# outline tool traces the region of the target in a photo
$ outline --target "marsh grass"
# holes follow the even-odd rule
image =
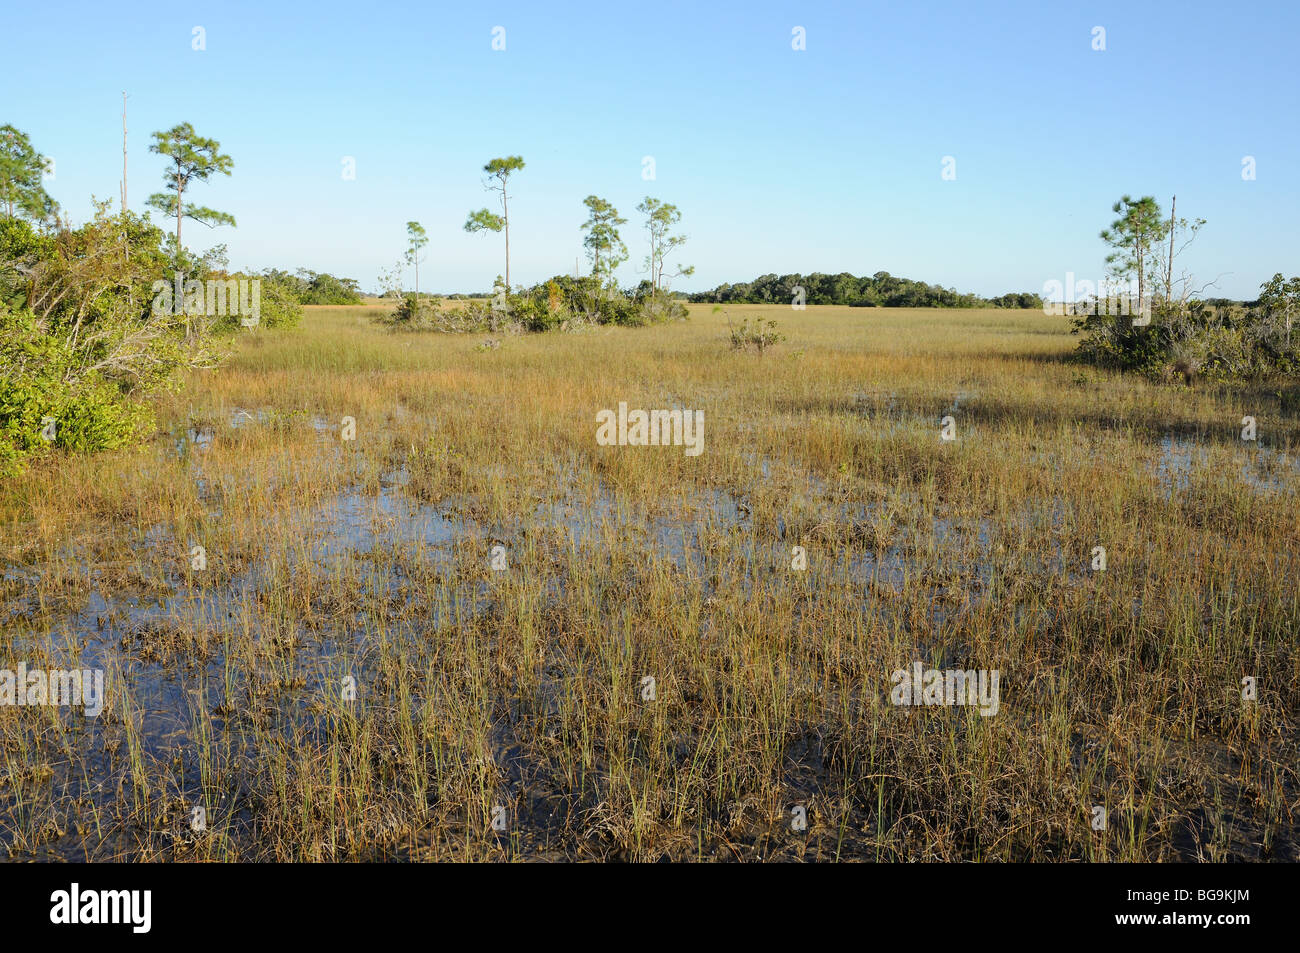
[[[1165,388],[1073,363],[1066,321],[1032,312],[747,308],[779,320],[788,342],[767,356],[731,352],[726,322],[698,307],[685,324],[518,337],[486,350],[478,336],[387,334],[366,307],[310,308],[299,331],[249,333],[226,368],[200,375],[159,405],[159,432],[129,451],[57,459],[4,485],[0,665],[105,667],[110,704],[97,720],[67,708],[0,708],[0,839],[17,859],[680,859],[1053,860],[1298,859],[1297,456],[1300,422],[1293,390]],[[893,708],[888,674],[911,665],[1001,670],[1001,711],[988,719],[967,708]],[[703,410],[706,450],[596,446],[595,412],[618,405]],[[1260,421],[1257,444],[1239,439],[1244,414]],[[808,807],[808,830],[790,829],[795,804]],[[1257,679],[1258,702],[1241,700],[1242,677]],[[1091,829],[1093,805],[1107,807],[1108,830]],[[1090,570],[1092,547],[1106,547],[1107,571]],[[939,440],[943,415],[955,417],[957,440]],[[808,570],[790,569],[793,546],[806,547]],[[490,569],[492,546],[504,546],[509,569]],[[340,440],[343,417],[356,419],[356,441]],[[194,545],[205,547],[207,569],[190,569]],[[206,830],[191,828],[194,806],[206,808]]]

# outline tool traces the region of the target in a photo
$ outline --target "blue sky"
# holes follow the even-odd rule
[[[365,3],[14,3],[4,11],[0,123],[12,122],[57,164],[48,189],[77,222],[90,216],[90,195],[116,199],[121,171],[120,91],[128,91],[130,205],[137,210],[161,184],[163,160],[148,152],[149,133],[187,120],[234,157],[234,175],[195,187],[194,200],[236,215],[238,229],[186,226],[187,244],[201,249],[224,241],[235,267],[305,267],[358,278],[367,289],[404,249],[406,220],[421,220],[430,236],[420,287],[444,291],[485,289],[502,269],[501,237],[462,231],[467,211],[496,202],[482,187],[481,165],[493,156],[520,154],[528,165],[512,182],[511,280],[528,283],[575,268],[586,194],[606,196],[629,220],[622,232],[632,254],[619,279],[633,284],[646,248],[635,206],[647,194],[678,204],[694,276],[673,285],[689,291],[772,272],[888,272],[986,294],[1039,289],[1050,279],[1102,276],[1105,250],[1097,235],[1120,194],[1178,196],[1179,212],[1209,220],[1185,264],[1224,295],[1249,298],[1273,272],[1300,273],[1300,74],[1293,43],[1300,34],[1300,5],[1285,3],[853,3],[440,4],[374,1]],[[806,30],[806,51],[790,48],[795,25]],[[956,180],[940,178],[944,156],[956,159]],[[1256,180],[1242,180],[1243,156],[1255,157]],[[505,27],[506,50],[492,50],[493,27]],[[1105,27],[1106,50],[1092,50],[1094,26]],[[655,181],[643,180],[644,156],[655,157]],[[356,179],[342,178],[344,156],[356,160]],[[206,50],[192,49],[195,26],[204,28]]]

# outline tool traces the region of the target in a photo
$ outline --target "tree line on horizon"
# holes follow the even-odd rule
[[[814,273],[807,275],[796,273],[779,276],[770,272],[751,281],[733,284],[725,283],[710,290],[687,295],[692,303],[785,304],[832,305],[855,307],[944,308],[1042,308],[1043,302],[1039,294],[1032,292],[1009,293],[993,298],[986,298],[970,293],[959,293],[954,289],[894,276],[883,270],[871,276],[855,276],[846,272],[835,274]]]

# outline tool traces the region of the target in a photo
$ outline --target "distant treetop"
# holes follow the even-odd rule
[[[797,273],[780,276],[768,273],[749,282],[721,285],[711,290],[690,295],[689,300],[696,303],[717,302],[790,304],[795,302],[801,288],[804,304],[852,306],[973,308],[988,307],[1015,308],[1042,308],[1042,296],[1033,292],[1009,293],[993,298],[986,298],[970,293],[960,293],[953,289],[894,276],[882,271],[868,277],[856,277],[848,273],[830,274],[814,273],[805,276]]]

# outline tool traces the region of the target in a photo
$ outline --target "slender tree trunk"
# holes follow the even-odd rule
[[[650,228],[650,253],[652,292],[657,292],[658,284],[658,265],[655,235],[653,227]]]
[[[178,168],[177,176],[176,241],[177,246],[176,253],[176,258],[178,269],[180,264],[182,255],[181,234],[182,229],[183,187],[182,179]],[[185,314],[185,339],[189,340],[191,331],[189,311],[184,302],[184,285],[182,280],[182,308]]]
[[[1144,245],[1140,233],[1136,239],[1137,255],[1138,281],[1138,305],[1140,309],[1144,298],[1143,294],[1144,290]]]
[[[122,117],[123,139],[123,164],[122,191],[121,199],[122,205],[122,211],[125,216],[127,204],[127,135],[126,112],[126,93],[123,91],[123,108]]]
[[[176,231],[177,251],[177,256],[179,261],[182,247],[181,242],[183,185],[179,169],[176,177],[177,185]]]
[[[505,180],[502,180],[502,190],[503,216],[505,240],[505,255],[506,259],[505,268],[505,283],[508,292],[510,287],[509,272],[509,230],[508,207],[508,200]]]
[[[1171,201],[1171,216],[1169,225],[1170,239],[1166,273],[1166,303],[1167,307],[1172,304],[1172,268],[1174,253],[1176,194]]]
[[[127,157],[126,94],[123,90],[123,110],[122,115],[123,137],[123,173],[121,187],[121,208],[123,223],[123,236],[124,258],[128,263],[130,251],[126,217],[128,193]],[[132,289],[129,294],[129,300],[134,303]]]

